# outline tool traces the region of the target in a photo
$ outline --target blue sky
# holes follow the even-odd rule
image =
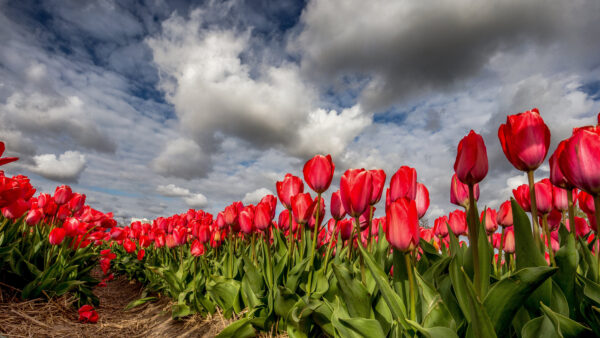
[[[481,202],[496,208],[524,178],[503,156],[497,138],[497,128],[509,114],[538,107],[552,132],[552,148],[570,133],[571,127],[594,123],[599,106],[600,4],[592,0],[579,0],[566,3],[506,0],[490,3],[469,0],[437,1],[435,5],[411,1],[356,0],[270,1],[41,1],[0,1],[0,137],[6,144],[8,153],[22,159],[3,168],[10,174],[28,174],[40,191],[52,191],[54,186],[65,183],[88,195],[89,203],[126,221],[132,217],[152,218],[200,207],[215,213],[234,200],[253,202],[275,188],[275,182],[289,172],[300,175],[304,161],[317,153],[331,153],[337,168],[332,191],[344,170],[351,167],[384,168],[390,177],[402,164],[417,168],[419,180],[428,186],[431,195],[430,220],[453,209],[449,202],[449,184],[458,141],[472,128],[483,135],[488,147],[490,174],[481,187]],[[548,174],[546,165],[536,174],[541,177]]]

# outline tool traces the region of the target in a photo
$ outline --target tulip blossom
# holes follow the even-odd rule
[[[562,220],[562,214],[559,210],[555,209],[553,209],[547,216],[547,220],[549,231],[554,231],[558,229]]]
[[[419,245],[419,232],[417,208],[414,200],[409,200],[405,198],[401,198],[391,203],[389,207],[386,211],[386,221],[387,225],[386,238],[392,247],[403,252],[411,251]]]
[[[16,161],[20,158],[16,157],[6,157],[2,158],[1,156],[2,156],[5,150],[5,146],[4,142],[0,142],[0,166]]]
[[[498,228],[497,218],[497,214],[495,210],[491,208],[488,208],[483,211],[482,212],[480,216],[480,222],[484,223],[484,226],[488,235],[490,235],[495,232]],[[484,221],[484,217],[485,215],[485,219]]]
[[[586,235],[590,233],[591,229],[587,222],[585,218],[575,216],[574,218],[575,228],[575,233],[577,237],[577,238],[581,238],[586,236]],[[568,230],[571,231],[569,219],[567,219],[565,225]]]
[[[341,176],[340,193],[343,206],[347,214],[352,217],[358,217],[368,208],[372,192],[372,176],[364,169],[349,169]]]
[[[198,240],[195,240],[192,244],[190,248],[190,252],[193,256],[198,257],[203,255],[205,251],[204,245]]]
[[[83,323],[95,323],[97,322],[99,317],[97,313],[91,305],[83,305],[78,311],[79,317],[79,321]]]
[[[293,208],[292,207],[291,197],[296,195],[304,191],[304,186],[302,180],[298,177],[287,173],[282,181],[276,182],[276,187],[278,198],[285,208],[289,209]]]
[[[515,251],[515,242],[514,231],[513,227],[508,227],[505,232],[504,237],[503,249],[505,253],[510,254],[514,253]]]
[[[65,237],[66,233],[66,231],[62,228],[55,228],[50,231],[48,239],[50,244],[53,245],[60,245],[63,241]]]
[[[311,216],[314,208],[313,201],[309,193],[301,193],[292,197],[291,200],[292,212],[294,220],[299,224],[306,224]]]
[[[497,213],[497,222],[500,226],[504,227],[508,227],[513,225],[513,218],[511,202],[509,199],[501,204],[499,209]]]
[[[551,156],[549,160],[550,170],[550,180],[554,186],[559,187],[563,189],[568,189],[572,190],[574,187],[567,179],[564,175],[560,168],[559,159],[567,143],[567,140],[562,140],[558,145],[555,151]]]
[[[317,193],[320,194],[327,190],[331,183],[333,177],[335,166],[330,155],[325,156],[321,155],[317,155],[305,163],[303,170],[304,178],[308,186]]]
[[[254,211],[254,225],[258,230],[263,231],[267,230],[270,225],[272,220],[271,207],[268,202],[260,202],[256,207]]]
[[[539,113],[538,109],[534,108],[532,110],[517,114],[508,116],[506,124],[501,125],[498,132],[498,136],[503,150],[507,158],[516,169],[523,171],[532,171],[538,168],[543,162],[547,154],[550,143],[550,132]]]
[[[125,239],[123,242],[123,247],[127,253],[133,253],[136,249],[136,245],[134,242],[129,239]]]
[[[30,205],[25,199],[19,198],[7,206],[2,209],[2,215],[7,218],[13,220],[20,218],[23,214],[29,210]]]
[[[389,192],[390,196],[389,203],[393,202],[401,198],[406,198],[410,200],[415,200],[417,192],[417,173],[415,169],[407,166],[401,166],[398,170],[392,177],[390,181],[390,185]]]
[[[36,209],[31,209],[28,213],[26,219],[25,217],[25,222],[29,225],[34,225],[40,222],[40,221],[44,216],[43,209],[39,208],[34,208]]]
[[[417,183],[417,191],[415,200],[417,208],[418,216],[420,220],[426,213],[430,203],[429,194],[429,193],[425,185],[421,183]]]
[[[469,204],[469,196],[468,185],[461,182],[458,178],[456,174],[453,174],[451,182],[450,195],[450,203],[461,206],[467,208]],[[474,197],[476,201],[479,199],[480,191],[479,184],[474,184]]]
[[[330,202],[330,212],[333,218],[334,219],[339,221],[340,220],[344,218],[346,214],[341,198],[341,194],[339,190],[332,194]]]
[[[240,212],[239,217],[239,221],[240,231],[245,234],[251,234],[254,230],[255,226],[254,223],[254,218],[255,210],[253,205],[248,205]]]
[[[466,213],[461,210],[455,210],[449,214],[448,222],[452,231],[457,237],[461,235],[467,235],[467,228]]]
[[[537,210],[542,214],[549,214],[553,207],[553,198],[552,194],[553,192],[552,185],[549,179],[545,178],[535,183],[534,188],[535,186],[536,202]]]
[[[596,196],[600,195],[600,130],[597,128],[581,129],[575,132],[567,141],[563,151],[560,154],[559,165],[562,172],[569,182],[578,188]]]
[[[351,219],[344,219],[338,222],[338,230],[340,234],[342,240],[345,241],[351,238],[353,227],[353,220]]]
[[[277,199],[274,195],[268,194],[263,197],[259,203],[266,203],[270,206],[271,216],[270,214],[271,221],[275,216],[277,203]]]
[[[80,210],[84,205],[85,204],[86,196],[85,194],[73,193],[71,198],[68,203],[68,207],[72,212],[76,212]]]
[[[530,191],[529,185],[525,184],[518,186],[517,189],[513,189],[513,195],[518,204],[520,205],[523,210],[527,212],[531,212],[531,208]]]
[[[567,190],[556,186],[553,186],[553,205],[555,209],[562,211],[567,211],[568,209],[568,194]],[[572,197],[576,195],[576,193],[572,193]],[[575,200],[574,197],[572,202],[576,201]]]
[[[487,151],[482,136],[471,130],[469,134],[462,139],[458,144],[456,160],[455,159],[454,169],[459,180],[463,183],[469,185],[473,185],[483,180],[487,174],[488,170],[488,164]]]
[[[138,261],[142,261],[145,255],[145,251],[146,250],[142,249],[138,251],[137,258]]]
[[[592,196],[584,191],[580,191],[577,198],[579,206],[579,207],[584,213],[593,215],[595,212],[595,208],[594,203],[593,196]]]
[[[444,215],[445,216],[438,217],[434,222],[434,234],[439,238],[446,238],[448,235],[448,229],[447,225],[449,221],[448,217]]]
[[[243,209],[243,205],[242,203],[238,201],[233,203],[225,208],[224,213],[225,223],[230,226],[234,228],[237,231],[239,227],[238,220],[239,214],[242,209]]]
[[[325,208],[325,203],[323,198],[320,198],[320,203],[317,204],[317,201],[318,195],[313,202],[313,206],[311,218],[309,220],[307,224],[310,229],[314,229],[314,226],[316,221],[317,207],[319,208],[319,227],[323,222],[324,217],[323,216]]]
[[[385,185],[386,175],[384,171],[380,169],[374,169],[367,171],[370,173],[372,180],[372,190],[371,197],[369,203],[370,205],[374,205],[378,203],[381,199],[384,186]]]
[[[61,205],[66,203],[70,200],[72,195],[72,191],[71,189],[68,185],[64,185],[56,188],[53,199],[57,203],[55,204]]]

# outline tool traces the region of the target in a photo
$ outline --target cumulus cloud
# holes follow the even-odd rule
[[[208,200],[203,194],[199,193],[195,193],[183,198],[183,199],[188,206],[196,209],[203,208],[208,205]]]
[[[262,198],[266,195],[273,195],[272,191],[266,188],[259,188],[255,190],[245,194],[242,200],[243,204],[247,205],[248,204],[255,204],[259,203]]]
[[[173,184],[169,184],[167,185],[159,185],[156,190],[158,193],[164,196],[169,197],[182,197],[189,196],[190,194],[190,190],[185,188],[180,187]]]
[[[277,148],[292,156],[307,157],[319,150],[337,154],[343,152],[348,142],[373,121],[358,105],[341,111],[326,110],[319,107],[320,99],[317,89],[301,78],[299,68],[295,63],[283,62],[274,65],[263,63],[253,66],[243,62],[243,54],[250,51],[250,33],[246,31],[239,32],[233,29],[212,29],[203,27],[204,11],[196,10],[190,14],[190,20],[175,15],[164,22],[162,34],[148,39],[147,43],[152,49],[155,62],[162,75],[161,87],[167,94],[167,98],[174,106],[179,119],[182,131],[196,142],[195,152],[204,156],[217,152],[224,138],[233,137],[246,141],[249,146],[260,149]],[[200,177],[206,174],[207,166],[192,171],[185,168],[187,164],[180,161],[167,160],[175,151],[175,147],[167,148],[154,163],[157,172],[185,178]],[[194,146],[187,142],[184,146],[191,151]],[[335,132],[329,130],[332,125],[336,127]],[[317,134],[319,142],[314,142]]]
[[[192,140],[180,138],[168,142],[165,148],[152,163],[153,169],[158,173],[167,176],[174,176],[189,179],[197,177],[205,177],[211,165],[211,161],[210,156],[206,155],[197,143]]]
[[[35,165],[30,168],[31,171],[39,175],[54,181],[67,182],[77,182],[81,173],[83,172],[86,166],[86,159],[84,155],[76,151],[68,151],[58,156],[54,154],[46,154],[34,156],[33,158]]]

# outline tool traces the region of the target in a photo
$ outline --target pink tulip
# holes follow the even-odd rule
[[[504,227],[508,227],[513,225],[513,218],[511,202],[512,201],[508,200],[504,202],[501,205],[497,214],[497,223],[500,225]]]
[[[429,197],[429,193],[425,185],[420,183],[417,183],[417,191],[415,200],[417,208],[418,216],[420,220],[426,213],[428,209],[430,202]]]

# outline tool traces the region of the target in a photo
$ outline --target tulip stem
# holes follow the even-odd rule
[[[319,225],[319,218],[321,197],[321,193],[317,194],[316,206],[315,223],[313,229],[313,239],[311,249],[311,259],[310,257],[308,272],[309,270],[309,277],[307,285],[307,294],[310,298],[312,283],[312,279],[314,274],[314,270],[313,268],[315,252],[316,247],[316,243],[318,239]]]
[[[568,216],[570,228],[571,233],[573,234],[574,238],[577,238],[574,218],[574,209],[573,194],[573,190],[569,188],[565,190],[567,190],[568,210]]]
[[[374,207],[371,204],[369,207],[369,220],[368,218],[369,225],[368,230],[369,228],[367,243],[369,252],[371,250],[372,246],[372,223]]]
[[[289,212],[289,221],[288,225],[289,243],[289,259],[292,264],[290,265],[293,265],[294,251],[295,244],[293,230],[293,217],[292,210],[288,208]]]
[[[228,259],[227,276],[229,278],[233,278],[233,241],[232,230],[231,228],[228,234],[229,240],[228,247],[229,255]]]
[[[502,274],[502,262],[503,248],[505,232],[505,227],[503,226],[502,228],[500,241],[499,245],[498,260],[497,265],[499,269],[500,273],[499,274],[500,277]]]
[[[551,241],[551,237],[547,222],[547,216],[545,213],[542,217],[542,220],[543,230],[545,234],[550,260],[553,267],[555,267],[556,263],[554,257],[554,252],[552,248]]]
[[[413,266],[410,255],[410,252],[404,254],[406,265],[407,273],[407,277],[409,281],[410,303],[410,317],[413,322],[416,318],[416,303],[415,286],[413,274]]]
[[[335,220],[335,223],[333,233],[330,238],[328,247],[324,262],[324,275],[326,275],[327,271],[327,266],[331,253],[334,240],[333,241],[335,233],[338,227],[338,220]]]
[[[527,172],[530,194],[530,204],[532,219],[534,240],[538,249],[541,253],[543,246],[540,245],[540,237],[538,220],[537,211],[537,206],[535,190],[534,177],[534,172],[531,170]]]
[[[600,195],[595,195],[593,198],[594,201],[595,213],[596,224],[597,228],[600,227]],[[599,265],[598,269],[600,272],[600,249],[598,249],[596,253],[596,254],[598,261],[598,265]],[[597,238],[599,233],[597,229],[596,234]],[[598,238],[599,244],[600,246],[600,238]]]
[[[480,298],[481,296],[481,281],[479,261],[478,242],[479,225],[478,220],[476,207],[474,193],[474,185],[469,183],[469,209],[468,209],[470,221],[468,225],[468,229],[469,240],[471,248],[473,260],[474,278],[475,291]]]
[[[355,218],[355,225],[357,241],[357,245],[361,247],[363,247],[362,245],[362,241],[360,227],[359,217],[357,215]],[[363,255],[360,255],[359,259],[360,261],[361,278],[364,286],[365,284],[366,286],[366,279],[364,263]]]
[[[255,237],[256,233],[254,232],[252,233],[251,242],[251,251],[252,259],[255,265],[256,263],[257,265],[257,261],[255,251]]]

